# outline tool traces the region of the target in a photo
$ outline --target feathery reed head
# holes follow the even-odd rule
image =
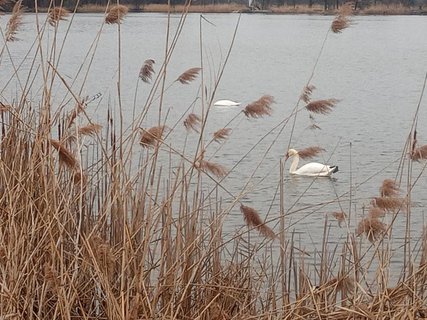
[[[69,11],[62,7],[54,7],[49,10],[48,16],[48,20],[50,25],[53,26],[57,25],[61,20],[66,20],[66,18],[69,14]]]
[[[93,123],[94,124],[90,124],[83,127],[80,127],[78,131],[80,135],[94,135],[101,131],[102,127],[101,125]]]
[[[411,159],[415,161],[426,160],[427,158],[427,145],[423,145],[423,146],[416,148],[415,147],[410,156]]]
[[[333,107],[340,101],[336,99],[326,99],[324,100],[319,100],[313,101],[307,104],[306,107],[307,110],[314,113],[325,114],[327,114],[331,112]]]
[[[18,0],[15,4],[12,10],[12,14],[7,24],[5,35],[5,38],[7,42],[17,40],[16,35],[19,28],[22,24],[22,17],[23,11],[22,0]]]
[[[375,207],[376,207],[389,211],[405,210],[406,201],[404,198],[392,197],[374,197],[371,203]]]
[[[156,62],[152,59],[148,59],[146,60],[145,60],[143,65],[141,68],[139,75],[139,77],[143,82],[148,83],[149,83],[152,78],[152,76],[154,73],[155,72],[153,66],[155,63]]]
[[[61,144],[58,140],[50,139],[50,143],[58,152],[59,156],[59,160],[70,168],[74,170],[79,167],[78,166],[78,161],[71,151]]]
[[[227,171],[226,168],[221,165],[211,162],[201,159],[202,160],[198,160],[195,164],[195,167],[200,170],[210,173],[219,178],[225,177],[227,175]]]
[[[305,86],[302,93],[300,97],[301,100],[308,104],[310,101],[312,92],[317,88],[313,85],[308,85],[306,86]]]
[[[386,212],[384,209],[377,207],[372,207],[368,212],[368,217],[371,218],[376,219],[380,218],[384,216]]]
[[[336,16],[331,25],[331,30],[335,33],[340,33],[351,25],[351,22],[349,17],[352,12],[352,8],[350,4],[348,4],[342,6],[338,15]]]
[[[190,113],[184,121],[184,125],[187,130],[187,131],[194,130],[195,132],[199,132],[198,127],[199,127],[201,123],[201,119],[197,114],[191,113]]]
[[[246,224],[250,227],[254,227],[265,237],[269,238],[274,239],[276,236],[272,229],[267,226],[262,220],[260,217],[259,213],[254,209],[250,207],[242,205],[240,207],[241,212],[243,213]]]
[[[122,21],[124,17],[128,12],[128,8],[126,6],[122,5],[117,5],[110,7],[105,18],[105,22],[108,24],[120,24]]]
[[[200,67],[195,67],[187,70],[178,77],[176,81],[178,81],[182,84],[188,84],[195,79],[196,79],[201,69]]]
[[[217,142],[222,142],[220,141],[226,140],[231,133],[232,129],[230,128],[222,128],[213,133],[213,140]]]
[[[343,222],[345,221],[347,217],[346,213],[342,212],[344,211],[340,211],[338,212],[333,212],[332,215],[338,222],[338,224],[341,228],[342,221]]]
[[[141,135],[140,144],[144,147],[148,148],[150,146],[155,146],[162,138],[162,136],[166,128],[166,126],[162,125],[158,126],[152,127],[148,129],[140,129],[142,130]]]
[[[287,159],[293,156],[297,155],[302,159],[307,159],[312,158],[318,155],[321,152],[326,150],[322,148],[317,146],[313,146],[315,147],[308,147],[299,151],[297,151],[294,149],[289,149],[286,155],[286,159]]]
[[[244,108],[243,112],[248,118],[252,117],[253,118],[257,118],[272,114],[272,110],[271,106],[274,102],[274,98],[269,95],[265,95],[263,96],[257,100],[249,104]]]
[[[399,188],[394,180],[390,179],[385,179],[383,182],[381,187],[380,188],[380,193],[381,197],[393,197],[398,195],[399,193]]]
[[[387,225],[378,220],[377,218],[368,217],[363,219],[359,222],[356,232],[357,236],[359,236],[364,233],[369,241],[372,243],[379,239],[384,235],[386,234],[387,229]]]

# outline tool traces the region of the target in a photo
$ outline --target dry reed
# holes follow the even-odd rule
[[[50,138],[50,143],[58,152],[60,161],[73,170],[74,170],[79,167],[78,166],[78,161],[72,152],[62,145],[62,143],[57,140],[51,139]]]
[[[208,161],[201,159],[203,160],[200,160],[195,163],[195,167],[200,170],[210,173],[219,178],[221,178],[227,175],[227,170],[224,166]]]
[[[368,217],[375,219],[377,219],[383,217],[386,213],[387,212],[383,209],[378,207],[373,207],[369,209],[368,213]]]
[[[374,242],[382,238],[386,233],[387,229],[387,225],[380,221],[376,218],[370,217],[366,217],[359,222],[356,232],[357,236],[360,236],[361,234],[365,234],[365,235],[369,241],[373,243]]]
[[[307,104],[309,103],[311,99],[311,96],[312,92],[317,88],[313,85],[309,85],[305,86],[301,95],[300,98],[303,101]]]
[[[217,142],[219,142],[223,141],[227,139],[231,133],[232,129],[230,128],[222,128],[213,133],[213,140]]]
[[[5,35],[5,38],[7,42],[17,40],[16,35],[20,26],[22,25],[22,15],[23,13],[22,0],[18,0],[14,5],[12,10],[12,14],[7,24]]]
[[[382,197],[391,197],[398,196],[399,194],[399,188],[394,180],[390,179],[385,179],[382,184],[379,191],[380,191],[381,198]]]
[[[152,59],[149,59],[145,60],[143,65],[140,70],[139,77],[143,82],[148,83],[150,82],[155,71],[154,70],[153,66],[155,63],[156,62]]]
[[[50,25],[53,26],[57,25],[61,20],[66,20],[66,16],[67,18],[69,15],[69,11],[62,7],[54,7],[49,10],[48,16],[48,20]]]
[[[339,226],[341,227],[342,222],[346,222],[345,221],[347,218],[347,216],[345,212],[341,211],[337,212],[333,212],[332,215],[337,221]]]
[[[412,152],[411,155],[411,159],[415,161],[426,160],[427,158],[427,145],[423,145],[423,146],[415,148]]]
[[[184,121],[184,125],[187,130],[187,131],[194,130],[195,132],[199,132],[199,127],[201,123],[201,119],[197,114],[191,113],[190,113]]]
[[[404,198],[392,197],[374,197],[372,201],[372,206],[380,208],[389,211],[394,211],[401,210],[405,209],[406,204],[406,200]]]
[[[336,99],[326,99],[324,100],[319,100],[313,101],[309,103],[306,105],[306,109],[311,112],[321,114],[327,114],[331,112],[333,107],[340,101]]]
[[[90,124],[83,127],[80,127],[78,131],[80,135],[94,135],[100,132],[102,128],[102,126],[98,124]]]
[[[344,4],[341,8],[341,9],[338,15],[336,16],[331,25],[331,30],[335,33],[340,33],[345,29],[349,27],[351,23],[350,20],[349,16],[352,12],[352,8],[350,4]]]
[[[243,113],[249,118],[260,118],[258,117],[268,116],[272,114],[272,110],[271,106],[274,102],[274,98],[269,95],[265,95],[263,96],[257,100],[249,104],[244,108]]]
[[[176,81],[180,82],[182,84],[188,84],[197,78],[198,75],[201,70],[202,69],[198,67],[194,67],[187,70],[178,77]]]
[[[144,147],[155,146],[158,142],[162,140],[162,137],[164,132],[166,128],[166,126],[162,125],[158,126],[152,127],[148,129],[142,129],[141,127],[141,133],[140,144]]]
[[[128,7],[127,7],[123,5],[117,5],[110,7],[105,18],[105,22],[108,24],[120,24],[124,18],[124,17],[128,12]]]
[[[250,207],[242,205],[241,203],[240,209],[243,214],[246,223],[249,227],[253,227],[257,229],[263,236],[267,238],[274,239],[276,236],[273,230],[266,225],[262,220],[260,217],[259,213],[254,209]]]
[[[317,146],[312,146],[314,147],[308,147],[304,149],[298,151],[298,154],[301,159],[308,159],[312,158],[316,156],[320,153],[326,150],[322,148]]]

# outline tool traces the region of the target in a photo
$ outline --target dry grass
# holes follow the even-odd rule
[[[204,5],[192,5],[188,8],[182,5],[177,5],[170,7],[166,4],[148,4],[143,6],[142,9],[145,12],[168,12],[169,9],[174,13],[179,13],[183,12],[188,9],[188,12],[199,13],[229,13],[243,10],[247,7],[244,5],[229,3],[231,4],[222,4],[210,5],[212,4]]]
[[[158,142],[162,141],[162,137],[166,128],[166,127],[162,125],[163,126],[158,126],[152,127],[148,129],[141,129],[141,131],[140,144],[144,147],[156,146]]]
[[[386,235],[387,226],[378,219],[386,212],[378,206],[381,201],[399,200],[397,185],[385,180],[373,207],[354,233],[355,214],[339,211],[333,214],[338,221],[346,221],[347,228],[339,229],[345,235],[332,245],[328,236],[330,230],[325,221],[323,242],[314,244],[315,248],[302,247],[291,230],[295,227],[286,188],[275,194],[269,189],[257,189],[258,197],[240,181],[258,172],[230,172],[221,165],[203,159],[203,155],[216,146],[215,154],[222,160],[221,146],[204,142],[210,138],[195,116],[189,117],[189,126],[195,126],[200,133],[186,136],[194,147],[179,151],[173,144],[176,135],[183,135],[181,125],[170,128],[165,142],[166,125],[137,130],[121,130],[120,119],[114,116],[121,107],[118,103],[102,101],[97,109],[91,109],[93,99],[77,96],[77,91],[69,92],[58,105],[57,81],[51,81],[53,72],[41,50],[37,50],[33,60],[44,81],[33,81],[31,70],[25,88],[16,84],[12,99],[2,96],[0,142],[0,315],[6,319],[198,319],[202,320],[251,319],[415,319],[426,316],[427,246],[427,231],[417,238],[416,250],[390,247]],[[154,86],[131,128],[139,128],[142,123],[168,123],[163,117],[154,122],[144,116],[149,108],[159,111],[155,97],[167,94]],[[239,118],[271,115],[274,98],[264,96],[236,114]],[[400,249],[411,264],[402,266],[403,279],[392,283],[385,275]],[[268,223],[277,231],[277,236],[255,209],[244,205],[237,207],[245,196],[265,210],[271,204]],[[213,140],[227,143],[232,127],[228,124],[213,134]],[[91,113],[104,108],[106,114],[103,129],[90,118]],[[285,180],[280,171],[270,182],[273,187]],[[321,213],[310,207],[297,212],[303,216]],[[314,154],[321,151],[321,147],[313,147],[299,154]],[[346,205],[346,201],[339,195],[330,205]],[[235,179],[236,190],[229,191],[227,178]],[[151,79],[153,70],[143,71],[142,81]],[[359,233],[375,244],[366,248],[364,237],[355,238]],[[409,233],[408,243],[415,240],[416,234]],[[34,35],[44,41],[45,33]],[[183,79],[188,82],[195,79],[188,75]],[[49,38],[51,46],[61,45]],[[55,46],[47,52],[59,52]],[[213,96],[204,101],[208,106]],[[91,68],[84,62],[82,69]]]
[[[197,114],[191,113],[190,113],[184,121],[184,125],[188,132],[192,130],[196,132],[199,132],[199,128],[201,124],[201,119]]]
[[[317,88],[313,85],[309,85],[305,86],[301,95],[300,98],[302,101],[308,104],[309,103],[311,99],[311,96],[312,92]]]
[[[308,147],[298,151],[298,154],[301,159],[308,159],[312,158],[316,156],[320,153],[325,151],[326,150],[322,148],[317,146],[313,146],[315,147]]]
[[[306,109],[311,112],[321,114],[326,114],[330,113],[339,101],[340,100],[334,99],[326,99],[324,100],[319,100],[313,101],[309,103],[306,105]]]
[[[220,142],[226,140],[229,136],[231,134],[232,130],[231,128],[222,128],[213,133],[213,140],[217,142]]]
[[[240,207],[241,212],[242,212],[247,225],[250,227],[254,227],[255,228],[264,236],[268,238],[274,239],[276,236],[273,230],[266,225],[262,220],[260,217],[259,213],[254,209],[250,207],[242,205]]]
[[[6,42],[7,41],[13,41],[17,40],[16,35],[20,26],[22,25],[22,17],[23,11],[22,0],[18,0],[14,5],[12,10],[12,14],[7,24],[5,35]]]
[[[273,110],[272,110],[271,106],[274,102],[274,98],[269,95],[265,95],[263,96],[257,100],[249,104],[244,108],[243,113],[249,118],[259,118],[265,116],[269,116],[271,115]]]
[[[49,24],[53,26],[57,25],[61,20],[66,20],[66,19],[69,15],[69,11],[62,7],[53,7],[55,8],[51,8],[48,14],[49,18]]]
[[[155,63],[156,62],[152,59],[149,59],[145,60],[143,65],[140,70],[139,77],[143,82],[148,83],[150,82],[155,71],[154,70],[153,66]]]
[[[123,5],[117,5],[110,7],[107,12],[107,14],[105,18],[105,22],[108,24],[117,24],[121,23],[124,18],[124,17],[128,12],[128,7]]]
[[[176,81],[180,82],[182,84],[188,84],[196,79],[198,75],[202,68],[196,67],[188,69],[184,72],[178,77]]]

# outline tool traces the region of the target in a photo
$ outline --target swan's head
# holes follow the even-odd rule
[[[289,149],[286,155],[286,160],[289,158],[294,156],[298,154],[298,152],[294,149]]]

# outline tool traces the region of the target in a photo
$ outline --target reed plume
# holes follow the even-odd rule
[[[108,24],[120,24],[122,21],[124,17],[128,12],[128,8],[126,6],[122,5],[116,5],[114,6],[113,6],[109,9],[105,18],[105,22]]]
[[[350,15],[352,10],[351,5],[343,5],[338,15],[336,16],[331,25],[331,30],[335,33],[340,33],[351,25],[351,22],[349,16]]]
[[[298,152],[299,157],[302,159],[307,159],[312,158],[316,156],[321,152],[325,151],[326,150],[322,148],[317,146],[313,146],[315,147],[308,147],[299,151]]]
[[[213,133],[213,140],[217,142],[220,142],[227,139],[231,133],[232,129],[230,128],[222,128]]]
[[[16,35],[19,28],[22,24],[22,15],[23,13],[22,0],[18,0],[15,4],[12,11],[12,14],[7,24],[5,35],[5,38],[7,42],[17,40]]]
[[[309,103],[311,99],[311,96],[312,92],[317,88],[313,85],[309,85],[305,86],[302,93],[300,97],[301,100],[308,104]]]
[[[381,187],[380,188],[380,193],[381,197],[393,197],[398,195],[399,193],[399,188],[394,180],[390,179],[385,179],[383,182]]]
[[[266,225],[262,220],[260,217],[259,213],[254,209],[250,207],[242,205],[241,204],[240,209],[244,216],[244,219],[246,223],[249,227],[255,227],[263,236],[267,238],[274,239],[276,236],[273,230]]]
[[[53,26],[57,25],[61,20],[66,20],[66,16],[67,18],[69,15],[69,11],[62,7],[54,7],[49,10],[48,19],[50,25]]]
[[[190,113],[184,121],[184,125],[187,130],[187,131],[194,130],[195,132],[199,132],[198,127],[199,127],[201,123],[201,119],[197,114],[191,113]]]
[[[311,130],[321,130],[321,127],[315,124],[311,124],[308,128]]]
[[[342,211],[338,212],[333,212],[332,215],[338,222],[338,224],[341,228],[342,221],[343,222],[345,221],[347,217],[346,213],[345,213]]]
[[[272,114],[272,110],[271,106],[274,102],[274,98],[269,95],[265,95],[263,96],[257,100],[249,104],[244,108],[243,112],[248,118],[252,117],[253,118],[257,118]]]
[[[427,145],[424,145],[420,147],[414,149],[410,157],[412,160],[417,161],[422,160],[426,160],[427,158]]]
[[[306,105],[306,109],[311,112],[321,114],[327,114],[331,112],[333,107],[340,101],[336,99],[326,99],[324,100],[319,100],[313,101],[309,103]]]
[[[58,151],[59,157],[60,162],[64,163],[65,165],[74,170],[76,170],[79,166],[78,167],[78,162],[76,158],[70,150],[69,150],[64,146],[58,140],[50,139],[50,144]]]
[[[376,219],[380,218],[384,216],[386,212],[384,209],[377,207],[372,207],[368,212],[368,217],[375,219]]]
[[[149,59],[145,60],[143,65],[140,70],[139,77],[143,82],[148,83],[150,82],[155,71],[154,70],[153,66],[155,63],[156,62],[152,59]]]
[[[364,233],[369,241],[372,243],[380,239],[385,233],[386,235],[387,225],[377,219],[377,218],[368,217],[363,219],[359,222],[356,232],[357,236],[359,236]]]
[[[82,127],[80,127],[78,131],[80,135],[94,135],[100,132],[102,128],[102,126],[94,123],[95,124],[90,124],[86,126]]]
[[[221,165],[211,162],[202,159],[196,162],[195,165],[196,168],[206,172],[208,172],[220,178],[224,177],[227,175],[227,171],[225,167]]]
[[[158,141],[161,141],[162,137],[163,134],[166,128],[166,126],[163,125],[152,127],[148,129],[142,129],[141,127],[142,132],[141,135],[140,144],[144,147],[148,148],[150,146],[155,146]]]
[[[407,201],[403,198],[393,197],[374,197],[372,201],[372,206],[380,208],[389,211],[395,211],[400,209],[404,209],[406,202]]]
[[[196,79],[201,69],[200,67],[195,67],[187,70],[178,77],[176,81],[178,81],[182,84],[188,84],[195,79]]]

